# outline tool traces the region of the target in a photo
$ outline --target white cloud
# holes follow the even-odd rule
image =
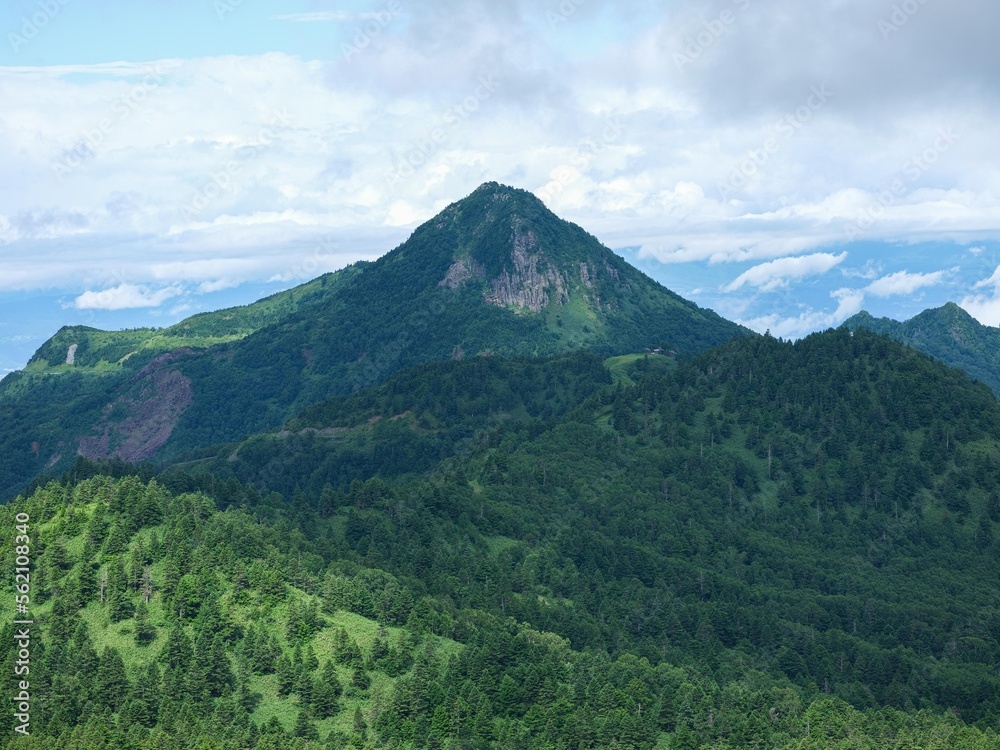
[[[88,291],[74,299],[74,308],[82,310],[88,309],[117,310],[139,308],[151,308],[160,306],[164,302],[183,293],[181,287],[173,286],[157,290],[152,290],[144,286],[123,283],[118,286],[100,291]]]
[[[909,295],[923,288],[938,285],[942,282],[947,272],[943,271],[928,273],[911,273],[907,271],[900,271],[879,278],[866,288],[866,292],[877,297],[886,297],[898,295]]]
[[[961,300],[960,306],[984,325],[995,326],[1000,326],[1000,267],[997,267],[991,276],[976,283],[973,289],[982,290],[992,288],[992,294],[980,293],[970,294]]]
[[[991,326],[1000,326],[1000,297],[971,296],[962,299],[959,305],[971,315],[984,325]]]
[[[988,278],[980,281],[975,284],[975,288],[979,289],[987,287],[993,287],[1000,295],[1000,267],[999,265],[992,275]]]
[[[407,226],[417,223],[422,218],[430,218],[422,216],[419,210],[405,201],[396,201],[390,206],[388,215],[385,220],[386,225],[398,227]]]
[[[864,290],[843,288],[830,293],[831,297],[837,300],[837,308],[832,312],[809,310],[797,316],[784,317],[775,314],[739,321],[745,326],[762,333],[769,330],[772,335],[782,338],[796,339],[815,331],[837,326],[862,309],[864,301]]]
[[[810,276],[824,274],[844,261],[847,257],[847,252],[837,255],[820,253],[804,256],[783,258],[758,265],[746,271],[725,287],[725,291],[735,291],[747,285],[753,286],[765,292],[787,286],[791,280],[797,280]]]
[[[236,287],[240,285],[243,281],[226,278],[222,278],[201,282],[197,288],[198,292],[203,293],[210,293]]]
[[[876,31],[882,9],[860,0],[738,2],[584,3],[553,28],[544,8],[519,0],[501,3],[432,1],[406,5],[406,16],[348,61],[338,45],[356,31],[348,22],[373,21],[376,14],[334,10],[274,16],[298,24],[296,35],[319,29],[331,38],[327,60],[306,60],[282,53],[129,63],[0,68],[0,138],[6,147],[0,167],[0,291],[74,284],[77,291],[129,283],[150,289],[296,278],[384,253],[404,239],[413,226],[491,178],[548,195],[548,206],[614,246],[641,247],[641,256],[665,262],[758,263],[729,286],[734,290],[771,290],[831,269],[843,243],[858,240],[955,240],[963,247],[1000,238],[1000,143],[992,135],[1000,110],[1000,58],[989,53],[988,31],[1000,10],[985,0],[958,0],[921,6],[920,16],[885,44]],[[768,151],[776,126],[822,84],[835,93],[829,104]],[[691,63],[679,69],[674,56],[703,32],[722,6],[739,12]],[[739,191],[723,196],[718,189],[750,153],[767,156]],[[928,153],[948,127],[960,136],[922,169],[912,169],[913,158]],[[340,249],[317,256],[317,239],[334,235]],[[476,95],[485,76],[498,84],[489,98]],[[824,313],[808,311],[797,319],[825,323]],[[54,164],[79,163],[58,175]],[[407,163],[405,179],[392,180]]]

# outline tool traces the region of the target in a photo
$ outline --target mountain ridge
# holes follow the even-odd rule
[[[154,459],[229,441],[277,427],[306,406],[377,383],[403,369],[424,362],[483,355],[548,357],[583,348],[611,357],[659,347],[687,355],[751,332],[678,296],[633,267],[579,227],[559,218],[531,193],[489,181],[417,228],[407,240],[373,262],[353,265],[247,307],[196,316],[163,331],[103,332],[92,329],[63,329],[37,352],[29,368],[0,382],[0,400],[19,405],[0,427],[18,439],[8,458],[0,458],[0,493],[7,494],[39,471],[65,468],[77,452],[89,458]]]
[[[913,347],[949,365],[963,370],[975,379],[987,384],[995,394],[1000,398],[1000,328],[983,325],[956,303],[950,301],[941,307],[924,310],[906,321],[897,321],[886,317],[876,318],[866,311],[861,311],[841,324],[850,330],[864,328],[882,334]]]
[[[315,302],[330,290],[332,280],[343,283],[368,262],[360,260],[335,273],[328,273],[290,289],[272,294],[248,304],[194,314],[166,328],[142,328],[107,331],[89,326],[63,326],[32,355],[22,372],[41,373],[67,372],[67,366],[99,373],[111,372],[133,357],[152,359],[178,348],[190,346],[203,348],[239,340],[282,319],[288,313]],[[68,352],[73,350],[72,363]]]

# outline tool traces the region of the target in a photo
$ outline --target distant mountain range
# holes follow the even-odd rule
[[[853,331],[862,328],[883,334],[932,356],[944,363],[963,370],[973,378],[987,385],[1000,397],[1000,329],[983,325],[956,304],[951,302],[939,308],[926,310],[909,320],[901,322],[886,318],[875,318],[864,310],[844,322],[843,326]]]

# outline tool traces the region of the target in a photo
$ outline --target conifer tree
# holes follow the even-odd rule
[[[162,649],[160,658],[167,668],[185,670],[189,667],[194,655],[193,647],[189,638],[179,623],[175,621],[168,634],[167,640]]]
[[[342,687],[337,676],[336,669],[332,661],[326,661],[318,678],[315,682],[312,689],[312,709],[315,716],[319,719],[325,719],[335,715],[339,710],[338,700],[342,692]]]
[[[295,682],[294,691],[299,697],[299,702],[306,706],[311,705],[313,697],[314,681],[310,673],[304,670],[302,670]]]
[[[297,677],[295,669],[293,667],[291,659],[286,655],[282,655],[277,661],[278,695],[282,697],[290,695],[294,689]]]
[[[107,557],[119,555],[127,550],[129,539],[122,523],[115,522],[103,543],[102,554]]]
[[[359,665],[354,667],[352,671],[351,682],[353,687],[360,691],[364,691],[368,689],[371,683],[371,680],[368,674],[363,667]]]
[[[309,740],[319,740],[319,732],[309,715],[308,709],[304,709],[299,711],[293,733],[297,737]]]
[[[110,708],[111,712],[116,712],[125,700],[129,691],[129,682],[126,674],[124,662],[118,650],[110,647],[106,647],[101,655],[95,681],[96,696],[98,701]]]
[[[149,620],[148,606],[141,601],[135,610],[134,639],[135,643],[140,646],[147,646],[153,642],[157,635],[157,629]]]

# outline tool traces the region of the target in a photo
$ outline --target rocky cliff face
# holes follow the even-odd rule
[[[515,229],[512,241],[512,271],[502,271],[500,276],[490,281],[491,290],[486,296],[487,301],[499,306],[530,310],[538,314],[552,300],[564,305],[569,299],[566,280],[558,269],[537,254],[537,239],[534,232]],[[539,270],[540,263],[545,270]]]
[[[448,207],[435,221],[434,229],[441,232],[439,247],[451,251],[451,266],[437,283],[438,287],[455,290],[469,283],[481,283],[484,302],[520,313],[539,313],[551,306],[566,306],[577,297],[584,303],[572,314],[583,319],[616,307],[602,300],[602,295],[623,285],[607,256],[611,252],[580,228],[559,220],[532,194],[487,182],[465,200]]]
[[[504,269],[496,278],[488,279],[484,268],[473,260],[458,257],[438,285],[453,290],[474,279],[484,280],[488,284],[483,296],[489,303],[499,306],[538,313],[552,301],[562,304],[569,302],[569,288],[566,277],[538,251],[538,239],[533,231],[514,228],[511,239],[510,270]],[[581,266],[581,280],[587,287],[591,286],[585,262]]]

